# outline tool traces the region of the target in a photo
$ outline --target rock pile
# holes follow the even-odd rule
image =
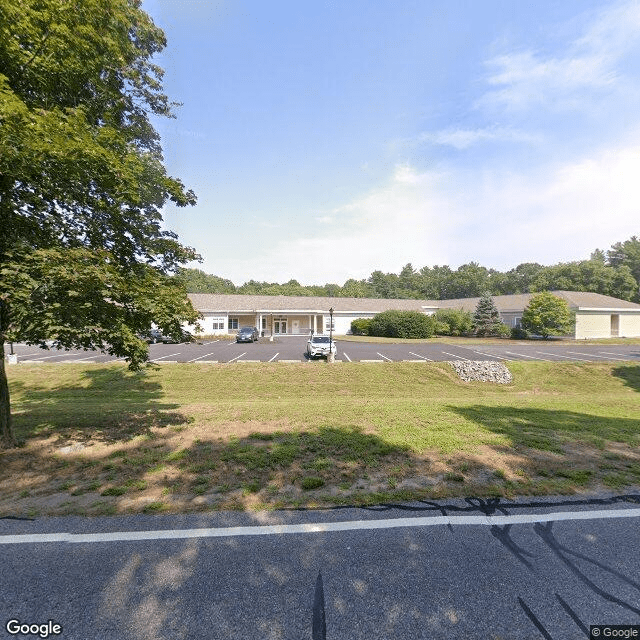
[[[464,382],[475,381],[490,382],[502,384],[507,384],[511,383],[513,379],[512,375],[506,366],[500,362],[490,361],[469,361],[458,360],[449,362],[459,376]]]

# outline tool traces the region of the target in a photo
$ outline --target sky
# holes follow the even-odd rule
[[[591,252],[640,233],[640,0],[609,2],[582,0],[314,0],[308,3],[297,0],[143,0],[143,8],[167,34],[167,48],[153,60],[165,69],[164,90],[179,103],[175,119],[153,119],[162,139],[167,170],[197,194],[198,205],[185,209],[165,207],[165,224],[202,255],[203,262],[189,265],[241,284],[249,279],[283,283],[295,278],[302,284],[344,283],[348,278],[363,279],[376,270],[397,273],[409,262],[416,268],[448,264],[452,269],[471,261],[503,271],[525,262],[548,264],[589,258]]]

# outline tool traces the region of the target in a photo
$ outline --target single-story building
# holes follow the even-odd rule
[[[203,316],[200,325],[206,335],[235,333],[242,326],[258,327],[262,335],[308,335],[312,333],[329,333],[331,326],[331,309],[333,309],[333,333],[347,334],[354,319],[371,318],[378,313],[390,310],[412,310],[431,315],[439,309],[462,309],[473,313],[480,298],[468,298],[445,300],[386,299],[359,298],[214,294],[188,294],[192,304]],[[588,292],[554,291],[554,294],[566,301],[576,318],[575,337],[579,339],[617,337],[640,337],[640,305],[600,294]],[[523,312],[534,294],[517,294],[492,297],[503,322],[511,327],[519,326]]]

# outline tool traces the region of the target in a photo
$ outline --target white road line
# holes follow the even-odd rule
[[[74,534],[65,532],[38,534],[20,534],[0,536],[0,545],[39,543],[89,543],[200,538],[221,538],[246,536],[320,533],[346,531],[456,525],[461,526],[500,526],[562,521],[631,518],[640,516],[640,508],[583,511],[489,516],[485,515],[435,516],[389,519],[310,523],[283,525],[246,526],[215,528],[177,529]]]
[[[242,356],[246,355],[246,352],[243,353],[228,361],[228,363],[234,362],[236,360],[240,358],[242,358]]]
[[[575,361],[576,361],[576,359],[569,356],[566,356],[559,354],[550,353],[546,352],[542,352],[536,351],[536,353],[558,357],[568,359]]]
[[[613,355],[620,356],[624,355],[624,354],[617,352],[599,352],[601,353],[609,355]]]
[[[443,351],[441,352],[445,354],[451,356],[457,360],[471,361],[467,358],[454,354]]]
[[[505,351],[505,353],[531,359],[549,362],[554,362],[552,361],[547,359],[531,356],[525,354],[521,354],[513,352]]]
[[[88,357],[84,358],[78,358],[73,360],[72,362],[76,362],[91,361],[95,362],[95,358],[100,356],[93,355],[93,356]]]
[[[176,352],[178,353],[170,354],[152,359],[151,362],[154,362],[162,360],[173,356],[180,355],[181,352]]]
[[[188,361],[189,363],[198,361],[199,360],[207,357],[214,354],[212,352],[199,357]]]
[[[474,353],[476,353],[483,356],[488,357],[496,358],[500,360],[506,360],[506,359],[502,357],[495,354],[491,354],[480,352],[476,350],[470,350]]]
[[[232,341],[234,342],[228,343],[228,345],[232,345],[237,343],[237,341]]]
[[[31,358],[32,363],[33,362],[48,359],[58,357],[67,357],[70,355],[67,353],[63,352],[54,355],[44,356],[40,356],[36,358]]]
[[[208,343],[203,343],[203,346],[207,346],[207,345],[216,343],[220,341],[221,340],[213,340],[215,341],[207,342]]]
[[[599,358],[607,360],[615,360],[626,361],[626,359],[624,358],[613,358],[609,356],[600,356],[596,354],[587,354],[579,352],[575,352],[567,351],[567,353],[569,353],[591,357]]]
[[[426,361],[428,361],[432,362],[433,360],[430,359],[419,354],[412,352],[407,352],[411,355],[413,355]]]
[[[346,354],[347,353],[343,351],[343,355],[347,360],[348,362],[352,362],[351,358]]]
[[[376,352],[380,357],[387,361],[392,362],[392,359],[389,358],[378,352]]]
[[[272,358],[268,360],[268,362],[272,362],[279,354],[279,352],[275,354]]]

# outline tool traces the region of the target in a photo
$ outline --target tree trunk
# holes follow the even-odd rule
[[[0,340],[0,448],[6,448],[16,446],[17,443],[13,434],[12,427],[9,390],[5,367],[4,348],[4,342]]]

